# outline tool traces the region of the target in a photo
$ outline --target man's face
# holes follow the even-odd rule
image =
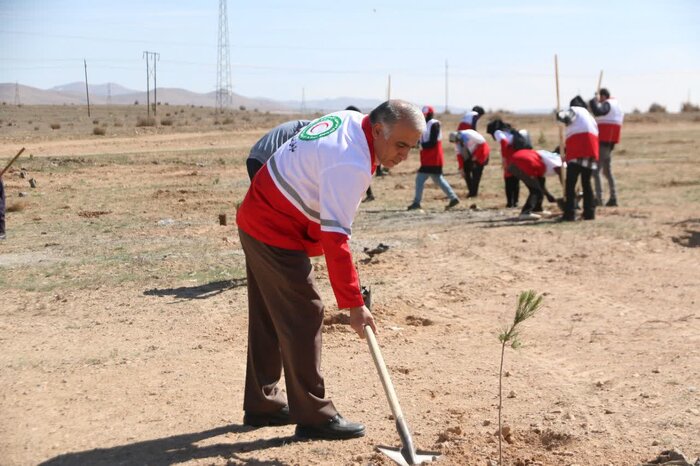
[[[387,168],[392,168],[407,159],[410,149],[416,145],[421,135],[420,131],[415,129],[404,121],[398,121],[394,126],[388,138],[384,138],[384,126],[380,123],[375,123],[372,127],[372,132],[374,140],[374,150],[377,161]]]

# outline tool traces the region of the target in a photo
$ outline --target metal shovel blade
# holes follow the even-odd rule
[[[431,462],[438,459],[440,456],[440,452],[426,452],[416,451],[411,455],[406,458],[402,449],[383,446],[378,446],[377,449],[391,459],[400,466],[411,466]]]

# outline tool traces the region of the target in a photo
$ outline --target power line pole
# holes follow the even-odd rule
[[[448,102],[448,62],[446,58],[445,63],[445,108],[444,113],[449,113]]]
[[[150,102],[150,84],[151,76],[153,76],[154,86],[154,99],[155,101],[156,95],[155,84],[156,82],[155,77],[156,62],[159,58],[160,54],[156,52],[144,51],[142,57],[146,59],[147,97],[147,116],[150,117],[150,111],[151,107]],[[150,70],[150,65],[151,60],[153,63],[153,71]],[[154,106],[154,117],[156,113]],[[156,102],[154,101],[154,105]]]
[[[87,110],[89,118],[91,116],[90,109],[89,91],[87,69],[86,60],[84,59],[85,79],[86,94],[87,100]]]
[[[109,106],[112,102],[111,95],[111,83],[108,83],[107,86],[107,103]]]
[[[153,72],[154,94],[154,117],[157,113],[157,107],[158,103],[157,98],[157,66],[156,64],[159,59],[159,53],[155,53],[153,59]]]
[[[387,90],[387,100],[391,100],[391,76],[389,73],[388,77]]]
[[[146,70],[147,98],[147,117],[150,117],[150,81],[149,58],[149,52],[145,51],[144,50],[143,55],[143,56],[146,60]]]
[[[232,94],[231,73],[230,56],[229,35],[227,13],[227,0],[219,0],[219,14],[217,54],[217,74],[216,97],[216,107],[218,112],[223,112],[224,108],[230,107],[232,103]]]
[[[20,99],[19,86],[17,81],[15,85],[15,89],[14,102],[15,106],[20,106],[21,104]]]

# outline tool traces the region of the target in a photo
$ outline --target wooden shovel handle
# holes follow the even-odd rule
[[[365,332],[371,354],[382,383],[387,399],[389,402],[392,413],[396,419],[403,418],[403,414],[393,385],[374,333],[370,326],[365,326]]]

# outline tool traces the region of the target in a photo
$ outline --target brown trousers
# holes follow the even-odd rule
[[[288,402],[292,422],[307,425],[324,423],[337,413],[333,403],[325,398],[325,386],[320,371],[322,340],[323,305],[314,281],[313,267],[306,252],[281,249],[267,245],[239,230],[240,239],[246,258],[249,316],[247,364],[244,403],[244,411],[252,413],[274,413],[288,403],[277,386],[284,368]]]

